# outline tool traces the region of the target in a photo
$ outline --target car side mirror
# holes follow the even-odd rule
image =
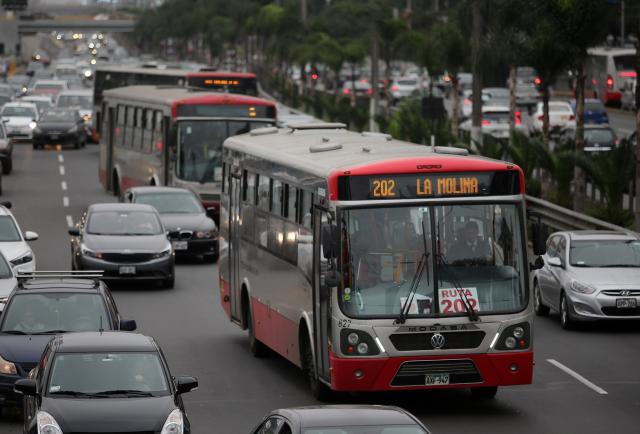
[[[79,228],[75,227],[77,228],[72,228],[68,230],[68,233],[69,235],[77,237],[80,236],[80,232]]]
[[[189,392],[198,388],[198,381],[195,377],[185,376],[181,376],[176,379],[176,384],[177,394],[181,394]]]
[[[14,391],[21,394],[28,396],[32,396],[37,395],[37,384],[35,380],[31,379],[18,379],[14,384]]]
[[[175,239],[180,237],[180,232],[178,231],[168,231],[166,232],[168,240],[169,239]]]
[[[323,255],[325,259],[331,259],[336,258],[338,253],[339,247],[339,233],[336,227],[332,225],[323,225],[322,230],[322,243]]]
[[[8,123],[9,121],[9,119],[5,119],[7,118],[3,119],[2,120],[3,123]]]
[[[26,231],[24,235],[25,240],[28,241],[33,241],[38,240],[39,236],[36,232],[30,231]]]
[[[562,261],[560,258],[556,257],[550,257],[547,259],[547,263],[551,266],[556,267],[563,267]]]
[[[0,201],[0,205],[4,206],[5,208],[10,209],[12,206],[12,202],[8,201],[2,201],[1,203]]]
[[[534,254],[539,256],[546,254],[546,243],[548,235],[546,226],[540,222],[535,222],[532,227],[532,233],[533,237],[532,241]]]
[[[120,322],[120,330],[123,331],[134,331],[137,329],[137,325],[135,320],[125,319],[121,319]]]
[[[217,209],[214,207],[207,207],[206,210],[206,215],[212,219],[214,219],[214,217],[216,213]]]

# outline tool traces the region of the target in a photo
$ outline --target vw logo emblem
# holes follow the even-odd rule
[[[620,295],[623,296],[627,296],[631,295],[631,291],[627,290],[622,290],[621,292],[620,290]]]
[[[430,342],[433,349],[440,349],[444,347],[445,343],[445,338],[442,334],[438,333],[436,333],[430,337]]]

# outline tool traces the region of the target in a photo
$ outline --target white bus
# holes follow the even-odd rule
[[[635,62],[636,64],[636,50],[631,48],[596,47],[588,50],[588,57],[585,66],[587,95],[593,96],[600,99],[605,104],[620,105],[623,92],[626,81],[636,77]]]
[[[332,391],[382,391],[458,387],[470,387],[475,395],[492,398],[500,385],[531,384],[533,364],[533,295],[529,288],[523,172],[516,165],[469,155],[460,148],[433,148],[397,141],[384,134],[347,132],[342,124],[307,124],[284,129],[264,128],[226,139],[223,149],[223,184],[220,220],[220,302],[232,321],[249,331],[251,351],[260,356],[268,347],[307,372],[314,395],[321,399]],[[536,253],[544,253],[544,238],[536,236]]]

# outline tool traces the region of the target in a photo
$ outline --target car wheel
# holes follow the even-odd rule
[[[170,278],[163,279],[162,283],[162,287],[166,289],[170,289],[174,288],[175,284],[175,276],[173,273]]]
[[[333,396],[333,391],[318,379],[316,372],[315,363],[309,340],[307,339],[303,349],[303,360],[304,362],[303,369],[308,378],[311,391],[313,397],[320,401],[330,401]]]
[[[560,302],[560,319],[561,327],[566,330],[571,329],[575,325],[570,313],[568,302],[566,296],[562,292]]]
[[[12,171],[12,160],[10,159],[8,160],[3,162],[2,165],[2,173],[6,175],[10,174]]]
[[[477,399],[484,400],[494,399],[497,393],[498,387],[494,386],[492,387],[479,387],[471,388],[471,393],[473,397]]]
[[[265,357],[269,355],[269,348],[256,338],[255,334],[254,323],[253,317],[250,310],[247,306],[248,312],[248,325],[249,344],[251,352],[256,358]]]
[[[544,316],[548,315],[550,311],[549,307],[544,305],[542,301],[539,285],[536,280],[534,283],[534,305],[535,313],[539,316]]]

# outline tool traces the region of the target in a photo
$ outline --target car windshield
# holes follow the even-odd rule
[[[90,397],[97,394],[104,398],[120,398],[124,395],[135,395],[136,392],[151,396],[164,396],[169,395],[168,381],[161,360],[156,352],[117,352],[115,353],[60,353],[55,356],[52,367],[47,388],[48,397],[71,395],[77,398]]]
[[[22,241],[22,238],[16,225],[13,219],[10,216],[6,215],[4,216],[0,216],[0,242]]]
[[[61,91],[64,87],[65,86],[61,84],[51,83],[37,83],[34,85],[34,89],[46,89],[59,90]]]
[[[39,112],[42,113],[47,109],[51,107],[53,105],[49,102],[44,100],[26,100],[28,101],[34,104],[35,104],[38,109]]]
[[[601,143],[605,142],[608,143],[615,141],[615,138],[612,130],[608,129],[584,129],[584,139],[589,143]]]
[[[378,425],[374,426],[343,426],[315,427],[305,428],[302,434],[426,434],[423,429],[416,425]],[[329,420],[327,424],[331,424]]]
[[[640,240],[586,240],[584,241],[572,241],[570,249],[570,265],[577,267],[640,267]]]
[[[84,109],[90,109],[92,106],[92,97],[88,95],[62,95],[58,98],[57,105],[60,107],[80,107]]]
[[[96,293],[80,293],[63,292],[59,293],[20,293],[13,296],[2,314],[3,319],[0,331],[6,333],[19,332],[27,334],[40,334],[71,331],[71,332],[90,331],[97,331],[101,329],[111,329],[110,320],[102,297]]]
[[[5,106],[2,112],[2,117],[25,117],[36,118],[36,111],[32,107],[16,106]]]
[[[411,79],[409,80],[399,80],[397,81],[398,85],[409,86],[417,86],[418,84],[419,83],[415,80]]]
[[[88,224],[87,233],[97,235],[157,235],[162,233],[162,227],[160,222],[156,215],[152,212],[144,211],[95,211],[90,214]]]
[[[509,112],[486,112],[482,114],[482,116],[483,121],[486,121],[496,123],[508,123],[509,121]]]
[[[617,71],[635,71],[636,65],[636,55],[619,55],[617,56],[613,56],[615,65]]]
[[[222,144],[227,137],[245,133],[257,128],[268,126],[267,122],[243,121],[208,120],[200,121],[185,121],[179,122],[178,133],[178,158],[176,170],[177,177],[186,181],[205,183],[206,182],[220,182],[222,178]]]
[[[40,119],[40,122],[50,122],[54,123],[63,122],[75,122],[75,111],[71,110],[49,110],[44,113]]]
[[[140,203],[154,206],[160,214],[170,213],[185,214],[199,214],[204,212],[202,206],[196,197],[190,192],[172,192],[170,193],[153,193],[137,194],[135,198],[135,203]]]
[[[600,112],[605,112],[605,108],[602,102],[600,101],[586,101],[585,104],[585,111]]]
[[[410,316],[457,315],[466,313],[459,291],[463,290],[472,308],[480,314],[518,311],[524,308],[526,301],[524,278],[526,262],[519,208],[516,204],[421,206],[345,210],[342,217],[343,237],[346,241],[343,264],[344,288],[339,300],[342,309],[349,317],[394,317],[400,315],[403,305]],[[420,260],[426,261],[426,268],[416,287],[415,296],[411,297],[411,304],[407,305],[412,281],[417,277]]]

